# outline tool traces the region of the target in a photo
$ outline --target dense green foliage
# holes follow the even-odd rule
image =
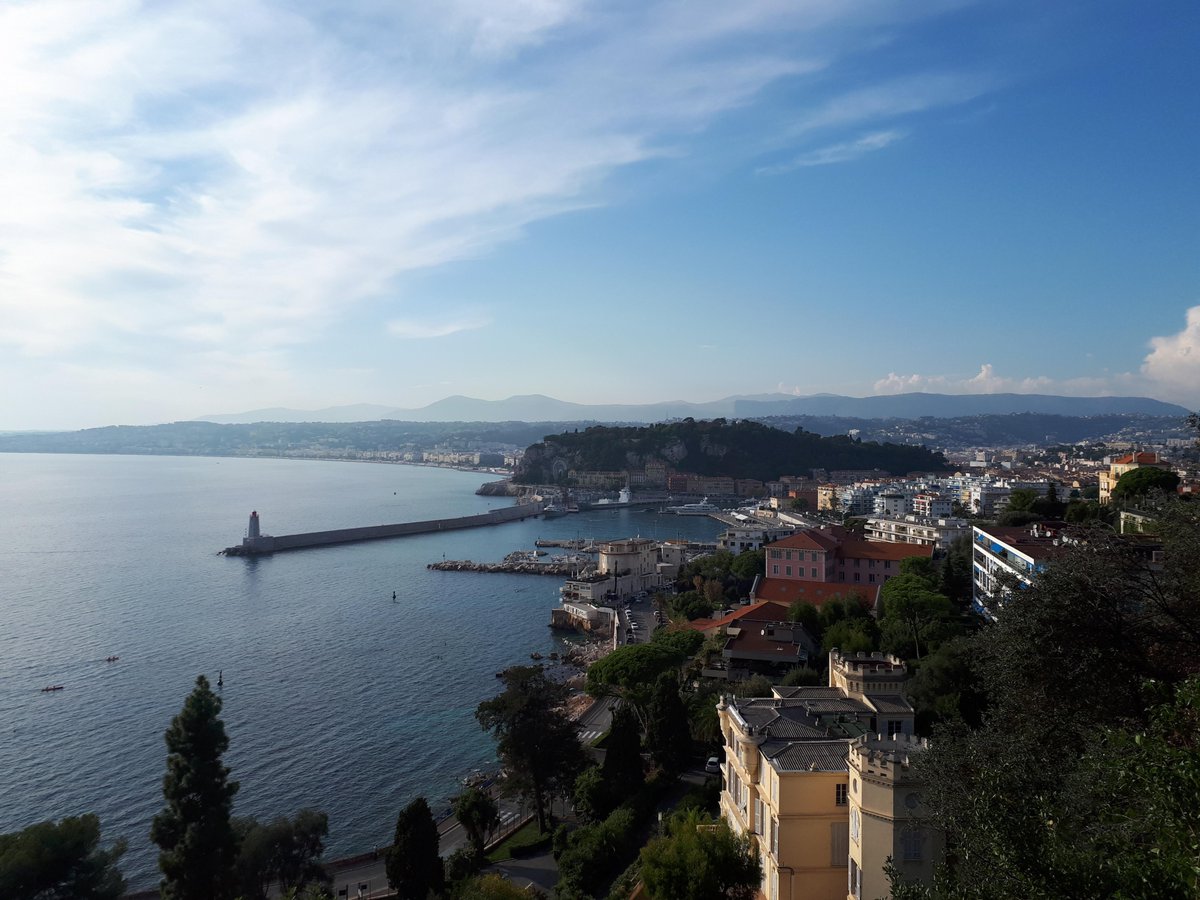
[[[233,895],[237,852],[236,838],[230,819],[233,798],[239,784],[228,779],[229,771],[221,759],[229,743],[220,714],[222,703],[204,676],[197,677],[196,686],[164,735],[168,750],[167,771],[163,781],[164,809],[154,817],[150,838],[160,847],[159,867],[163,874],[161,889],[164,900],[223,900]]]
[[[943,456],[920,447],[896,444],[862,443],[843,434],[827,438],[800,430],[788,432],[747,420],[728,422],[724,419],[701,421],[688,420],[642,427],[593,426],[584,430],[546,436],[543,441],[528,448],[516,480],[526,483],[547,483],[556,481],[553,461],[562,458],[567,469],[617,471],[655,461],[667,463],[677,470],[698,474],[769,480],[783,474],[808,471],[814,468],[847,469],[878,469],[897,474],[913,471],[942,471],[948,467]]]
[[[39,900],[116,900],[124,894],[125,883],[116,864],[125,849],[125,841],[117,841],[108,850],[100,849],[100,825],[96,815],[63,818],[60,822],[41,822],[14,833],[0,834],[0,897],[23,898],[27,897]]]
[[[547,803],[553,792],[565,793],[583,766],[583,754],[574,725],[562,710],[567,696],[567,688],[546,678],[541,666],[520,666],[507,669],[501,674],[505,688],[500,695],[479,705],[475,716],[484,729],[492,732],[497,742],[497,752],[509,773],[506,785],[532,800],[541,832],[547,831]]]
[[[424,899],[432,892],[440,892],[444,886],[444,869],[439,853],[439,834],[430,809],[424,797],[418,797],[399,813],[396,824],[393,845],[386,853],[385,866],[389,885],[399,891],[401,896]]]
[[[644,719],[653,688],[660,675],[677,671],[684,662],[698,651],[704,640],[700,632],[685,630],[670,631],[658,629],[649,643],[628,645],[617,649],[589,667],[586,682],[587,692],[597,696],[615,694],[630,703]]]
[[[311,884],[322,885],[329,881],[319,860],[324,850],[324,841],[328,834],[328,818],[325,813],[310,809],[303,809],[292,819],[281,817],[265,824],[253,818],[234,819],[233,824],[239,847],[236,871],[238,896],[243,900],[266,900],[270,883],[277,882],[282,891],[303,891]]]
[[[949,863],[933,888],[901,887],[895,897],[977,898],[1185,898],[1200,892],[1197,852],[1200,842],[1200,684],[1194,675],[1200,644],[1200,525],[1188,504],[1174,502],[1158,513],[1165,561],[1153,563],[1147,551],[1104,530],[1092,531],[1068,547],[1028,590],[1015,592],[998,614],[998,621],[971,638],[947,643],[919,670],[914,686],[942,696],[950,721],[936,730],[934,744],[917,762],[934,822],[954,839]],[[956,681],[987,701],[982,716],[963,715],[975,700],[945,693]],[[943,687],[919,684],[926,673]],[[941,674],[928,669],[941,656]]]
[[[689,810],[673,816],[666,825],[666,834],[651,841],[640,853],[642,877],[647,895],[652,900],[748,900],[754,895],[762,876],[758,858],[752,850],[749,835],[735,835],[723,819],[715,823],[695,810]]]

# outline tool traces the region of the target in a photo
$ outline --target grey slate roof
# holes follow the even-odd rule
[[[914,710],[910,703],[903,697],[897,694],[868,694],[867,699],[880,713],[905,713],[912,714]]]
[[[811,740],[794,742],[769,742],[762,747],[762,752],[775,770],[784,772],[793,771],[846,772],[847,745],[847,740]]]

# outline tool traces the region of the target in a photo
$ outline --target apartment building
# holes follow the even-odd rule
[[[906,543],[933,547],[936,552],[945,552],[954,540],[970,531],[970,524],[964,519],[947,517],[939,518],[927,518],[915,515],[908,515],[901,517],[874,516],[867,519],[866,534],[869,540],[890,543]]]
[[[1029,586],[1037,573],[1060,552],[1062,523],[1043,523],[1024,526],[972,526],[972,562],[973,602],[976,610],[990,618],[994,618],[995,610],[1003,605],[1003,596],[1011,590]]]
[[[820,529],[808,528],[766,546],[766,582],[775,581],[794,585],[800,582],[817,582],[855,585],[869,588],[881,585],[900,572],[900,561],[910,557],[932,558],[933,546],[910,543],[890,543],[865,540],[838,526],[830,526]]]

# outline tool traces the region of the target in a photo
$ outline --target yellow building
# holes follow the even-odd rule
[[[905,674],[904,662],[881,654],[846,656],[832,651],[828,687],[776,687],[772,698],[722,698],[718,710],[725,747],[720,812],[736,832],[751,834],[763,867],[762,895],[769,900],[844,900],[849,880],[849,818],[850,774],[846,763],[851,741],[869,733],[913,734],[913,709],[900,692]]]
[[[942,835],[924,823],[926,815],[919,790],[920,784],[913,776],[911,767],[913,759],[929,746],[924,739],[902,734],[889,738],[876,735],[863,735],[850,744],[847,762],[850,780],[848,811],[849,821],[849,864],[847,900],[872,900],[889,896],[889,882],[884,870],[889,858],[904,882],[929,882],[943,847]]]
[[[1156,452],[1135,452],[1116,458],[1111,462],[1107,471],[1101,470],[1099,474],[1099,503],[1108,503],[1111,498],[1111,493],[1122,475],[1142,467],[1168,468],[1167,464]]]

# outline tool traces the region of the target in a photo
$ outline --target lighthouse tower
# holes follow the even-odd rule
[[[247,538],[252,539],[260,538],[260,521],[257,511],[251,511],[249,519],[249,523],[247,533]]]

